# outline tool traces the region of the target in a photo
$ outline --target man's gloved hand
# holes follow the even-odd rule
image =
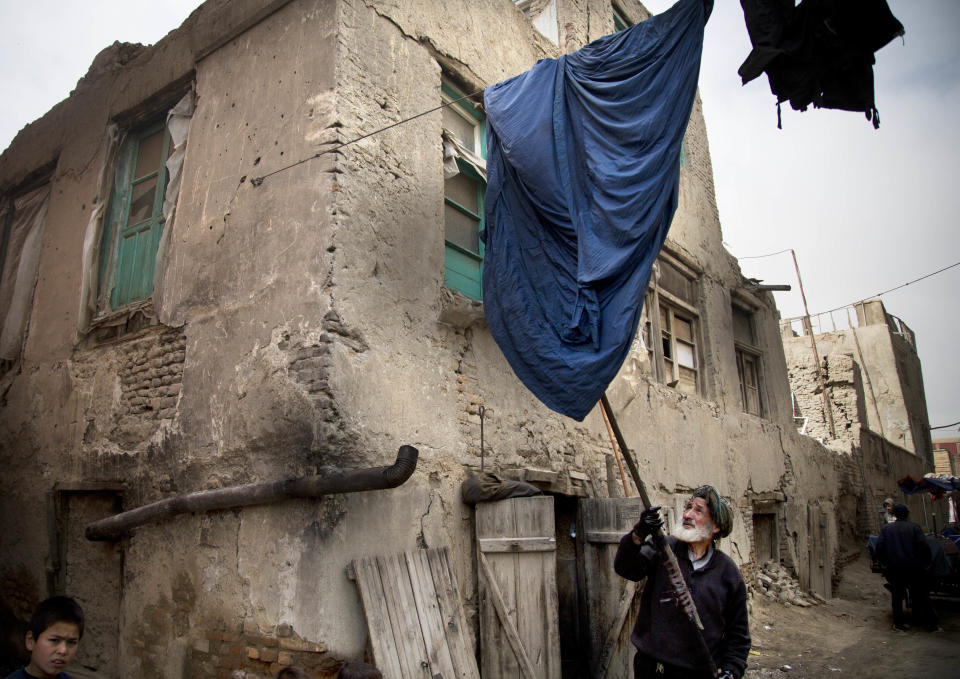
[[[633,527],[632,531],[639,543],[643,541],[656,530],[662,527],[663,521],[659,513],[660,506],[652,506],[643,511],[638,522]]]
[[[718,679],[738,679],[738,678],[731,669],[719,669],[718,672]]]

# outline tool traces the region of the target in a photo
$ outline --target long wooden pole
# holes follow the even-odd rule
[[[804,320],[805,326],[805,331],[809,332],[812,352],[815,362],[815,372],[817,376],[823,400],[826,418],[831,438],[836,438],[836,431],[829,398],[824,380],[821,371],[820,364],[820,360],[813,331],[797,260],[794,250],[790,250],[792,256],[798,281],[805,314]]]
[[[618,445],[615,440],[608,413],[606,408],[601,401],[601,412],[603,416],[614,453],[616,462],[619,469],[623,487],[624,497],[628,497],[630,493],[625,473],[618,449]]]

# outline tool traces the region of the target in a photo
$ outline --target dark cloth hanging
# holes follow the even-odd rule
[[[634,335],[654,260],[661,249],[677,205],[680,149],[697,87],[704,28],[713,0],[680,0],[670,9],[628,29],[599,39],[571,54],[538,62],[530,71],[486,89],[488,168],[483,286],[484,308],[489,329],[519,379],[550,408],[581,421],[588,414],[621,366]]]
[[[879,128],[879,120],[875,104],[873,70],[874,52],[905,32],[903,26],[892,14],[885,0],[803,0],[794,7],[794,0],[740,0],[753,49],[738,70],[744,85],[766,71],[772,92],[777,98],[777,104],[788,100],[795,110],[805,111],[810,106],[862,112]]]

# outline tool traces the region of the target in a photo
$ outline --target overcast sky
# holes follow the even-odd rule
[[[860,114],[827,110],[795,111],[784,105],[782,130],[777,129],[775,103],[764,75],[742,88],[736,70],[751,49],[738,0],[718,0],[708,26],[700,82],[724,239],[733,255],[742,258],[793,249],[796,253],[811,315],[848,305],[960,261],[960,189],[954,176],[960,143],[960,0],[887,0],[907,31],[904,40],[897,39],[878,52],[874,87],[882,126],[877,130]],[[195,0],[29,0],[0,0],[0,148],[6,148],[18,130],[67,96],[99,51],[116,40],[152,44],[179,25],[199,3]],[[915,331],[923,368],[931,427],[960,421],[960,316],[958,312],[960,266],[882,296],[887,309]],[[740,259],[745,275],[795,286],[791,293],[776,293],[783,318],[804,314],[790,252],[761,259]],[[671,5],[673,0],[647,0],[644,4],[656,13]],[[956,435],[956,427],[932,432],[934,437]],[[837,313],[838,324],[847,314]]]

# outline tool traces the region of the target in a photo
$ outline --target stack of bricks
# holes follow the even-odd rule
[[[279,625],[274,636],[262,634],[254,623],[247,622],[241,628],[227,629],[225,625],[212,630],[202,638],[195,641],[189,653],[189,675],[225,679],[271,679],[284,667],[293,667],[312,679],[334,678],[343,663],[328,654],[324,643],[315,643],[304,640],[294,633],[290,625],[284,624]]]
[[[125,364],[119,371],[124,408],[122,415],[137,415],[144,418],[160,420],[173,418],[181,388],[186,340],[185,335],[177,330],[156,335],[152,334],[127,344],[123,348]]]

